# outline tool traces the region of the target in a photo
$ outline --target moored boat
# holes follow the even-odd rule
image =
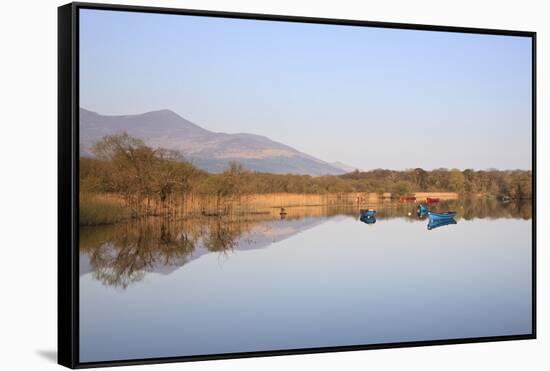
[[[431,221],[432,220],[436,220],[451,219],[455,217],[456,216],[456,212],[455,211],[451,211],[443,213],[436,213],[429,211],[428,210],[428,215]]]
[[[428,197],[426,199],[427,203],[436,203],[440,201],[440,198]]]

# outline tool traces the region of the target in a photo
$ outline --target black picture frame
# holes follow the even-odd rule
[[[212,11],[89,3],[71,3],[58,8],[58,363],[69,368],[81,368],[206,360],[347,351],[392,348],[535,339],[536,335],[536,182],[537,177],[536,164],[536,32],[396,23],[338,19]],[[530,334],[507,336],[497,336],[363,345],[265,351],[159,358],[131,359],[85,363],[79,362],[79,232],[78,219],[79,126],[79,9],[114,10],[128,12],[155,13],[292,22],[419,30],[498,35],[519,36],[530,38],[532,42],[532,167],[533,182],[532,215],[532,330]]]

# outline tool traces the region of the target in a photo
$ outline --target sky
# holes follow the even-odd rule
[[[398,169],[416,168],[531,169],[531,39],[527,37],[473,34],[219,18],[83,9],[80,15],[80,106],[105,115],[134,114],[167,108],[200,126],[215,132],[260,134],[328,162],[338,161],[363,170],[379,168]]]

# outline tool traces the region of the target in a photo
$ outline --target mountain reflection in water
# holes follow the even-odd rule
[[[315,227],[332,218],[353,218],[359,222],[359,210],[355,208],[324,207],[287,207],[285,218],[280,218],[276,213],[238,216],[234,217],[208,217],[183,220],[170,220],[162,218],[151,218],[115,225],[88,227],[80,227],[80,261],[79,272],[81,276],[90,273],[103,284],[124,289],[133,283],[139,282],[149,273],[168,274],[206,254],[217,253],[223,258],[228,258],[230,253],[235,250],[261,249]],[[456,210],[456,220],[513,218],[529,220],[532,216],[532,207],[530,202],[517,202],[503,203],[493,200],[467,199],[459,201],[447,201],[430,206],[430,210],[437,212]],[[415,203],[405,203],[385,202],[371,206],[377,210],[376,219],[379,223],[389,219],[400,218],[412,223],[417,223],[425,229],[425,220],[417,216]],[[376,233],[376,226],[371,226],[366,233]]]

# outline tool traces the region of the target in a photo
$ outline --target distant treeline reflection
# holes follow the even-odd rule
[[[194,214],[227,214],[234,211],[236,205],[246,205],[254,196],[275,194],[302,195],[301,205],[314,205],[336,203],[349,204],[367,194],[389,195],[394,198],[399,196],[416,192],[453,192],[457,194],[520,200],[530,200],[532,196],[532,173],[524,170],[504,171],[491,170],[485,171],[446,169],[427,171],[420,168],[403,171],[375,170],[364,172],[357,171],[339,176],[282,175],[247,171],[236,163],[230,163],[226,171],[220,174],[211,174],[199,169],[181,156],[178,152],[148,147],[140,140],[123,134],[104,137],[91,148],[96,158],[80,158],[80,224],[85,225],[112,223],[139,216],[154,215],[170,215],[178,217]],[[282,200],[279,196],[271,200],[271,207],[292,205],[296,200]],[[263,202],[269,204],[270,200],[266,198]]]
[[[152,217],[129,222],[102,226],[84,227],[80,228],[80,246],[81,256],[86,264],[80,268],[83,275],[90,270],[97,279],[109,286],[125,288],[132,283],[142,280],[147,272],[168,273],[209,252],[219,253],[223,256],[234,249],[262,248],[271,244],[274,238],[283,239],[288,238],[329,218],[338,215],[346,215],[357,220],[359,212],[357,208],[319,206],[315,207],[289,208],[284,220],[277,214],[237,215],[224,218],[192,218],[177,220],[160,217]],[[457,210],[457,221],[479,218],[503,218],[532,219],[532,203],[517,201],[504,203],[494,200],[466,199],[442,202],[431,208],[436,211]],[[378,220],[401,218],[415,223],[419,220],[415,212],[415,203],[386,202],[376,205]]]

